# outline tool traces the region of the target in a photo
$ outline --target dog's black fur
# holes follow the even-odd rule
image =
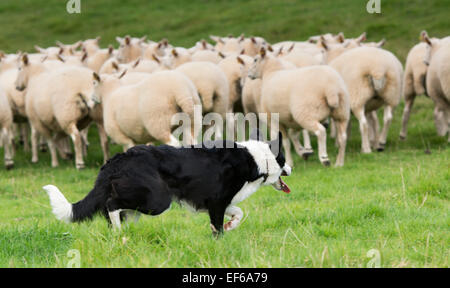
[[[85,198],[72,206],[72,221],[80,221],[91,218],[96,212],[101,211],[108,219],[108,212],[124,209],[136,210],[142,213],[153,215],[159,215],[170,207],[172,200],[184,200],[199,210],[206,210],[209,214],[211,223],[220,234],[223,230],[224,213],[233,198],[246,182],[251,182],[266,175],[260,174],[257,164],[247,149],[236,143],[223,141],[214,147],[234,147],[232,148],[205,148],[213,146],[203,144],[201,148],[183,147],[179,148],[163,145],[158,147],[141,145],[131,148],[127,152],[118,154],[109,160],[101,169],[93,189]],[[276,158],[279,165],[283,167],[286,161],[280,150]],[[281,147],[281,133],[278,139],[268,145]]]

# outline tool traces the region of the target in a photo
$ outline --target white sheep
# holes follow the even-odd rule
[[[101,103],[103,111],[103,116],[106,133],[117,143],[124,146],[124,151],[138,143],[148,143],[156,140],[166,144],[175,146],[179,145],[178,140],[171,134],[172,128],[171,122],[172,116],[181,111],[189,115],[192,122],[201,118],[201,108],[197,113],[194,105],[201,105],[195,86],[183,73],[176,71],[164,71],[151,74],[143,80],[133,85],[123,85],[120,79],[112,75],[101,75],[93,74],[95,90],[92,98]],[[189,139],[193,143],[197,137],[190,130]]]
[[[86,68],[66,65],[57,69],[48,69],[44,63],[30,63],[26,53],[21,57],[20,70],[17,76],[16,83],[17,89],[22,91],[26,88],[25,104],[26,114],[30,122],[32,130],[32,163],[38,162],[37,145],[37,131],[45,137],[51,153],[52,163],[52,167],[58,166],[57,149],[63,157],[64,154],[60,144],[62,137],[68,135],[72,138],[75,148],[75,160],[77,169],[84,168],[82,138],[79,130],[85,127],[92,121],[91,114],[95,114],[95,109],[91,109],[94,105],[90,99],[93,89],[91,75],[92,71]],[[104,161],[108,158],[104,150]],[[101,137],[101,139],[106,139],[106,137]]]
[[[390,124],[392,120],[394,108],[398,105],[401,97],[403,71],[402,66],[398,59],[390,52],[379,48],[371,47],[356,47],[348,50],[341,54],[334,54],[335,58],[328,64],[339,72],[347,85],[350,97],[350,105],[353,113],[360,123],[360,128],[362,139],[362,153],[371,153],[369,134],[369,128],[376,129],[376,126],[369,126],[368,121],[375,121],[371,112],[376,110],[382,106],[385,106],[383,119],[384,123],[380,136],[376,130],[374,133],[373,146],[379,151],[383,150],[386,143],[387,135]],[[371,120],[366,119],[366,114],[370,114]],[[329,46],[327,52],[333,52]]]
[[[93,51],[91,55],[87,50],[84,50],[84,53],[81,59],[81,62],[87,67],[96,72],[100,72],[99,71],[104,63],[113,56],[114,49],[111,45],[106,49],[97,49],[94,53]]]
[[[124,38],[116,37],[116,41],[120,44],[118,49],[117,58],[121,63],[128,63],[136,60],[143,55],[144,44],[146,37],[138,38],[132,38],[129,36],[125,36]]]
[[[192,81],[197,89],[202,105],[202,110],[203,114],[210,112],[214,112],[219,114],[225,118],[229,107],[229,87],[227,78],[224,72],[215,64],[208,62],[198,61],[200,62],[188,62],[176,68],[176,71],[182,72],[184,74]],[[216,125],[216,137],[221,138],[222,136],[222,130],[220,125]]]
[[[284,137],[283,144],[288,165],[293,165],[293,160],[290,151],[290,141],[287,134],[287,128],[299,129],[301,127],[314,133],[318,137],[320,162],[326,166],[330,164],[326,149],[326,131],[321,122],[328,117],[334,118],[338,129],[339,151],[335,166],[342,166],[344,162],[346,139],[346,129],[349,118],[349,102],[348,93],[344,82],[338,73],[330,67],[322,65],[293,69],[285,69],[281,60],[265,53],[263,48],[255,61],[249,73],[250,78],[262,78],[260,111],[267,114],[267,125],[271,123],[271,113],[279,113],[280,130]]]
[[[12,142],[13,138],[12,127],[13,115],[6,94],[0,86],[0,142],[2,142],[4,150],[4,165],[7,170],[14,168],[13,154],[14,154]]]
[[[428,94],[435,104],[435,121],[437,129],[439,135],[444,136],[448,133],[448,142],[450,142],[450,37],[447,37],[440,40],[436,39],[431,39],[426,36],[425,35],[424,40],[427,44],[427,51],[425,59],[425,63],[429,63],[426,79],[426,85]]]

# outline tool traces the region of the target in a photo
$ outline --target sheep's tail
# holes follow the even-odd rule
[[[337,89],[331,89],[334,88],[334,87],[330,85],[330,88],[325,91],[325,95],[327,103],[330,108],[335,109],[339,107],[339,91],[335,90]]]
[[[370,81],[375,91],[375,92],[380,93],[384,88],[386,84],[386,76],[384,72],[379,72],[381,73],[376,72],[375,73],[371,73],[369,76]]]
[[[96,186],[85,198],[78,202],[73,204],[69,203],[68,201],[57,187],[53,185],[47,185],[43,187],[49,196],[53,214],[55,215],[57,219],[68,223],[71,222],[77,222],[92,218],[94,214],[100,210],[104,209],[108,195],[107,191],[106,189],[102,189]]]

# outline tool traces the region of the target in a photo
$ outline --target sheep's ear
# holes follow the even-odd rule
[[[132,67],[133,68],[137,67],[139,64],[141,60],[141,57],[139,57],[135,62]]]
[[[83,45],[83,41],[80,40],[78,41],[74,44],[73,44],[71,48],[72,50],[73,51],[78,49]]]
[[[250,38],[253,44],[257,44],[257,42],[255,38],[253,37]]]
[[[118,43],[123,44],[124,40],[123,38],[117,36],[116,38],[115,38]]]
[[[58,53],[57,58],[58,60],[64,63],[65,63],[65,59],[59,54]]]
[[[269,45],[268,44],[267,49],[269,52],[273,52],[274,51],[271,45]]]
[[[294,42],[288,50],[289,53],[294,49],[295,45],[295,44]]]
[[[201,41],[201,44],[204,50],[205,49],[206,51],[207,47],[207,43],[203,38]]]
[[[266,50],[263,46],[260,50],[260,53],[259,53],[262,59],[263,58],[266,56]]]
[[[87,60],[88,54],[86,50],[82,51],[84,52],[81,58],[81,62],[85,62],[86,58]]]
[[[64,47],[65,45],[59,41],[58,40],[55,42],[58,47]]]
[[[0,60],[6,56],[4,52],[5,51],[0,51]]]
[[[376,47],[380,48],[385,45],[386,40],[384,38],[376,44]]]
[[[152,54],[152,56],[153,60],[157,62],[158,63],[160,63],[161,62],[159,58],[154,54]]]
[[[171,52],[174,57],[178,57],[179,55],[176,50],[177,49],[172,49],[172,52]]]
[[[122,79],[120,78],[124,77],[128,70],[126,69],[119,75],[118,79]]]
[[[34,46],[34,47],[37,52],[42,53],[46,53],[46,50],[37,45]]]
[[[124,41],[126,45],[130,45],[131,41],[131,40],[130,36],[127,35],[124,39]]]
[[[225,58],[227,56],[221,52],[218,52],[218,54],[221,58]]]
[[[343,32],[338,32],[340,33],[336,36],[336,40],[340,43],[344,43],[345,39],[344,34]]]
[[[283,46],[282,46],[278,49],[279,50],[275,52],[274,55],[275,56],[277,57],[282,55],[283,53]]]
[[[356,40],[358,43],[365,41],[367,39],[366,36],[366,32],[365,32],[361,34]]]
[[[318,45],[326,50],[328,50],[328,45],[326,43],[326,39],[322,36],[320,36],[320,40],[318,41]]]
[[[93,72],[93,79],[98,82],[100,83],[101,81],[101,79],[99,75],[95,72]]]
[[[147,37],[147,35],[146,35],[142,37],[141,37],[138,42],[141,43],[145,42],[145,41]]]
[[[240,53],[240,55],[244,55],[245,53],[245,49],[242,49]]]
[[[430,46],[432,46],[432,42],[428,35],[426,31],[422,31],[421,34],[421,41],[426,43]]]
[[[119,67],[117,62],[113,61],[111,63],[112,67],[116,70],[119,70]]]
[[[111,45],[109,45],[108,48],[108,54],[111,54],[109,55],[113,54],[114,50],[114,47]]]
[[[27,53],[26,53],[22,55],[22,62],[26,67],[29,63],[29,59]]]
[[[100,43],[101,37],[102,36],[97,36],[95,39],[98,45]]]
[[[64,49],[66,49],[64,47],[60,47],[58,54],[60,55],[64,53]]]
[[[48,55],[46,55],[41,58],[41,63],[45,62],[48,58]]]
[[[240,41],[238,42],[241,42],[245,40],[244,34],[241,34],[238,40]]]
[[[242,65],[245,65],[245,63],[241,57],[237,56],[237,62]]]

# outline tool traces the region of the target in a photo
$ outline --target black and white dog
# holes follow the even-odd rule
[[[177,148],[165,145],[159,147],[142,145],[131,148],[127,152],[118,154],[109,160],[101,169],[94,187],[83,200],[73,204],[69,203],[56,186],[48,185],[43,187],[48,193],[53,212],[58,219],[68,222],[76,222],[91,218],[97,212],[102,212],[111,222],[113,227],[120,228],[122,218],[138,220],[140,213],[158,215],[166,211],[174,200],[197,211],[209,212],[212,234],[222,233],[224,229],[228,231],[237,227],[243,217],[243,211],[235,205],[244,200],[264,185],[272,185],[275,189],[290,193],[289,189],[279,176],[288,176],[291,172],[280,149],[282,144],[281,132],[276,140],[269,142],[259,141],[261,134],[255,130],[252,134],[250,140],[245,142],[228,142],[224,140],[208,144],[204,143],[201,148],[185,147]],[[224,225],[224,215],[230,216],[231,220]]]

